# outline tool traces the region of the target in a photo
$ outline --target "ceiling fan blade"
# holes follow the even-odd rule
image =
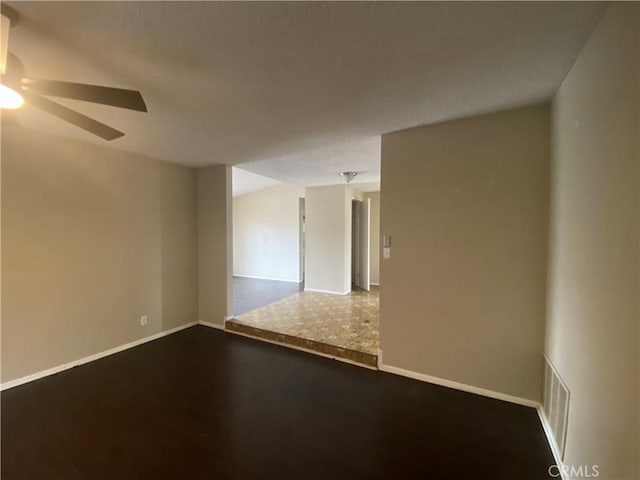
[[[123,136],[124,133],[57,103],[40,96],[25,92],[24,98],[27,103],[45,112],[57,117],[106,140],[112,140]]]
[[[23,90],[43,95],[67,98],[80,100],[139,111],[143,112],[147,112],[147,108],[141,93],[138,91],[95,85],[77,83],[52,80],[23,78],[22,83]]]

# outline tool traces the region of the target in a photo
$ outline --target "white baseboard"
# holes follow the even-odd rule
[[[305,287],[304,290],[305,291],[320,293],[324,293],[338,295],[346,295],[350,293],[351,293],[351,289],[344,292],[341,292],[326,290],[309,288]]]
[[[387,365],[380,363],[379,370],[438,385],[475,394],[517,404],[538,409],[540,404],[535,401],[523,398],[489,390],[457,382],[440,378]]]
[[[371,370],[377,371],[377,368],[360,363],[355,362],[344,358],[334,356],[320,352],[293,345],[259,337],[232,330],[224,330],[228,333],[241,336],[268,343],[288,348],[323,357],[335,360]]]
[[[374,286],[378,286],[381,284],[377,283],[370,282],[370,285]]]
[[[132,342],[109,349],[98,353],[45,370],[0,384],[0,391],[2,391],[64,371],[105,357],[140,345],[157,339],[187,328],[194,326],[198,322],[193,322],[157,333],[153,335],[136,340]]]
[[[237,277],[254,279],[265,280],[278,281],[290,283],[301,283],[301,281],[297,279],[293,280],[291,279],[287,279],[271,277],[255,276],[249,275],[233,274],[233,277]]]
[[[562,480],[568,480],[568,478],[565,474],[563,468],[563,464],[560,453],[560,450],[557,445],[553,434],[551,426],[544,412],[542,405],[539,405],[537,409],[538,415],[540,419],[547,441],[551,449],[556,464],[559,468],[557,473],[559,473]]]
[[[551,450],[558,469],[558,478],[562,480],[569,480],[564,471],[560,451],[553,436],[551,426],[544,412],[543,407],[540,403],[532,400],[509,395],[440,378],[383,364],[383,352],[380,348],[378,351],[378,369],[381,371],[391,373],[450,388],[476,394],[525,406],[535,408],[540,419],[546,438]]]
[[[197,323],[200,325],[205,326],[211,328],[222,330],[226,330],[224,326],[200,320]]]

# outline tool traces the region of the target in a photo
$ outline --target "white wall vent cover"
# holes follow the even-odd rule
[[[562,380],[557,371],[545,355],[544,395],[543,404],[544,413],[553,435],[556,449],[560,456],[561,460],[564,460],[569,408],[570,393],[566,385]]]

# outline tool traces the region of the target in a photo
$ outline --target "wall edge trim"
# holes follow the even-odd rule
[[[266,280],[276,281],[280,281],[290,283],[302,283],[302,282],[296,279],[296,280],[287,279],[271,277],[258,276],[239,274],[233,273],[233,277],[237,277],[253,279]]]
[[[432,376],[384,364],[380,364],[379,369],[381,371],[398,375],[457,390],[463,391],[474,394],[508,402],[525,406],[536,409],[541,405],[537,401],[502,393],[490,390]]]
[[[340,292],[327,290],[310,288],[305,287],[304,290],[305,291],[320,293],[334,294],[337,295],[346,295],[350,293],[351,293],[351,289],[344,292]]]
[[[200,325],[210,328],[212,328],[225,331],[225,327],[221,325],[215,324],[213,323],[200,320],[198,320],[197,324]]]
[[[551,451],[557,466],[562,480],[569,480],[565,473],[563,469],[564,464],[561,458],[560,452],[554,438],[552,431],[551,425],[544,412],[542,405],[539,405],[537,409],[536,409],[548,444],[549,444]]]
[[[78,359],[63,364],[12,380],[0,384],[0,391],[2,391],[22,385],[81,365],[89,363],[140,345],[166,336],[196,325],[199,322],[191,322],[171,329],[162,331],[152,335],[124,344]]]

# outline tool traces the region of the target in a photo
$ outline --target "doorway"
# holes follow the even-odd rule
[[[299,268],[300,276],[299,280],[301,284],[302,288],[304,288],[305,270],[305,238],[306,228],[305,205],[305,198],[299,198]]]
[[[352,275],[351,276],[352,288],[359,288],[366,291],[370,291],[371,285],[371,270],[370,259],[371,237],[371,201],[369,197],[363,200],[352,199],[352,205],[351,260]]]
[[[375,223],[377,216],[375,197],[354,188],[318,187],[306,189],[304,198],[296,198],[296,226],[290,225],[289,232],[297,235],[295,246],[290,249],[299,268],[296,279],[302,284],[317,277],[324,264],[341,265],[341,275],[334,276],[344,288],[334,291],[310,288],[243,313],[226,322],[226,330],[311,351],[376,368],[379,345],[379,293],[377,287],[371,287],[371,282],[377,282],[375,263],[371,256],[372,244],[375,251]],[[260,219],[263,224],[266,216],[262,214]],[[263,197],[261,206],[267,203]],[[271,285],[269,291],[276,291]]]
[[[231,207],[232,233],[232,303],[230,311],[236,317],[299,293],[303,288],[304,253],[299,250],[306,244],[301,236],[304,230],[304,199],[305,189],[299,186],[275,181],[234,167],[232,173],[232,202]]]

